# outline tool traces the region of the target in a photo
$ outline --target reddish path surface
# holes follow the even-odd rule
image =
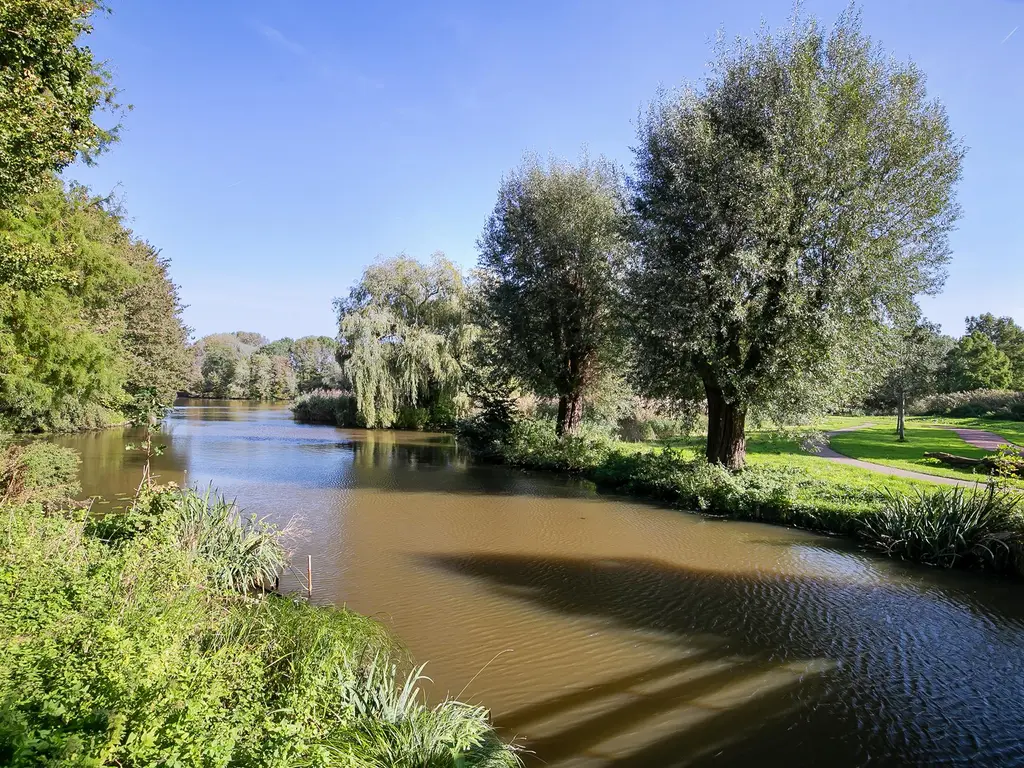
[[[1000,446],[1006,445],[1015,446],[1015,444],[1003,437],[991,432],[985,430],[973,428],[963,428],[941,425],[935,425],[941,428],[951,430],[967,443],[979,449],[991,452],[998,450]]]

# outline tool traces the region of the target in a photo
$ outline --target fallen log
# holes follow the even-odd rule
[[[961,456],[944,452],[925,452],[923,457],[936,459],[941,463],[953,467],[967,469],[976,469],[987,474],[996,473],[1020,477],[1024,477],[1024,460],[1019,460],[1008,458],[998,458],[994,456],[988,456],[977,458]]]

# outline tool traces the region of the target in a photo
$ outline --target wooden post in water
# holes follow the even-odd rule
[[[311,555],[307,555],[307,593],[308,599],[312,598],[313,585],[312,580],[312,560]]]

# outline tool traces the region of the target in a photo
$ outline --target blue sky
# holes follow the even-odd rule
[[[467,268],[475,262],[475,241],[493,204],[501,176],[528,152],[574,158],[584,146],[628,166],[638,110],[663,87],[702,77],[716,30],[735,36],[752,34],[763,19],[775,27],[786,22],[790,2],[643,0],[488,2],[375,2],[254,0],[112,0],[114,14],[99,18],[89,44],[98,56],[109,61],[125,100],[135,107],[125,118],[123,140],[94,167],[68,172],[101,193],[116,191],[125,202],[134,229],[168,255],[196,334],[251,329],[272,337],[335,333],[331,298],[343,294],[374,257],[404,252],[422,259],[438,249]],[[866,29],[899,59],[912,58],[929,74],[929,92],[945,101],[954,129],[970,147],[959,197],[965,214],[953,239],[954,259],[944,294],[923,300],[926,313],[951,333],[961,333],[965,315],[988,311],[1024,318],[1024,1],[999,0],[868,0],[861,5]],[[805,9],[831,23],[846,2],[805,2]]]

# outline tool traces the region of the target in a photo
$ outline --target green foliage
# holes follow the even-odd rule
[[[987,337],[996,347],[999,351],[1006,355],[1010,362],[1013,378],[1010,386],[1019,391],[1024,389],[1024,330],[1010,317],[996,317],[990,313],[984,313],[979,316],[974,316],[966,318],[966,336],[977,332]]]
[[[887,55],[863,34],[855,12],[846,12],[828,34],[815,22],[797,17],[785,32],[721,48],[707,80],[699,87],[661,96],[640,123],[634,186],[639,261],[629,280],[639,379],[648,395],[678,400],[710,399],[708,458],[734,466],[742,465],[742,425],[748,408],[781,423],[791,416],[818,412],[862,387],[879,323],[912,307],[914,295],[939,288],[948,254],[948,234],[960,213],[953,196],[965,150],[952,134],[942,104],[928,98],[920,69]]]
[[[151,531],[156,535],[168,537],[169,544],[205,562],[210,579],[215,586],[244,593],[258,587],[269,587],[289,563],[280,541],[280,532],[263,520],[242,514],[234,503],[212,494],[209,489],[204,495],[191,490],[172,490],[151,492],[150,497],[137,500],[134,505],[156,512],[151,521]]]
[[[575,432],[583,416],[584,398],[596,382],[618,366],[622,343],[617,302],[621,277],[629,251],[626,210],[618,172],[608,161],[583,159],[577,166],[553,163],[545,167],[532,159],[502,181],[497,202],[479,243],[480,286],[489,329],[493,329],[507,369],[542,395],[556,395],[560,398],[557,432]]]
[[[883,345],[883,351],[886,357],[883,365],[887,369],[883,379],[866,401],[875,409],[896,409],[900,402],[936,392],[939,386],[940,372],[945,358],[955,342],[949,337],[942,335],[938,326],[925,320],[915,320],[915,322],[895,327],[889,331]]]
[[[950,542],[963,540],[956,551],[955,564],[1024,574],[1024,518],[1017,508],[1017,495],[993,492],[990,502],[982,503],[982,495],[953,494],[946,501],[914,484],[897,485],[895,492],[874,473],[815,472],[811,464],[823,462],[803,455],[793,441],[758,441],[758,462],[736,473],[683,449],[645,449],[617,444],[600,435],[556,437],[551,420],[531,420],[513,416],[510,424],[500,428],[476,416],[460,425],[458,439],[480,458],[528,468],[572,472],[590,480],[605,490],[654,499],[695,511],[798,526],[824,532],[854,536],[893,555],[938,564],[935,551],[949,552]],[[936,550],[920,544],[925,540],[940,542],[945,549]],[[933,507],[915,501],[919,498],[932,499]],[[1007,461],[1016,462],[1016,455],[1007,455]]]
[[[167,405],[180,385],[186,358],[184,343],[187,331],[182,324],[176,288],[167,276],[167,265],[151,246],[135,238],[111,201],[93,197],[81,186],[65,189],[54,181],[16,210],[0,211],[0,234],[38,253],[60,279],[42,280],[0,279],[0,422],[15,430],[66,430],[102,426],[114,419],[137,392],[155,388]]]
[[[337,358],[339,345],[334,339],[324,336],[307,336],[294,341],[291,345],[288,354],[291,365],[295,372],[298,393],[307,392],[315,389],[344,387],[348,384]]]
[[[53,174],[69,166],[79,154],[87,159],[103,149],[115,138],[117,127],[104,129],[93,120],[97,111],[103,107],[116,109],[115,96],[107,74],[80,40],[91,32],[90,17],[101,5],[94,0],[5,0],[0,5],[0,119],[0,208],[8,208],[49,181]],[[0,265],[8,254],[0,241]]]
[[[883,508],[867,516],[864,521],[862,535],[873,546],[893,556],[948,568],[960,565],[978,565],[1001,571],[1012,571],[1024,566],[1024,519],[1018,509],[1019,495],[997,491],[993,484],[986,490],[965,491],[962,487],[911,496],[892,495]]]
[[[404,256],[381,261],[368,268],[347,298],[335,300],[339,326],[339,357],[352,384],[361,420],[369,427],[388,427],[395,423],[403,407],[426,407],[443,400],[457,402],[461,395],[464,360],[475,331],[468,321],[466,290],[458,269],[441,254],[435,254],[431,264],[425,265]]]
[[[975,331],[962,337],[948,355],[945,365],[944,377],[946,389],[951,392],[986,389],[993,390],[1009,389],[1015,378],[1010,360],[1006,354],[997,348],[991,339],[980,331]]]
[[[1024,393],[1016,391],[982,389],[958,392],[937,394],[922,398],[911,404],[910,412],[914,414],[933,416],[946,416],[960,418],[988,418],[1024,421]]]
[[[80,765],[139,767],[156,765],[378,767],[383,766],[517,766],[515,754],[495,738],[484,710],[446,701],[431,709],[422,703],[418,674],[398,677],[393,644],[377,624],[350,611],[316,607],[278,596],[235,592],[266,577],[257,568],[238,578],[223,574],[224,551],[240,554],[253,547],[227,531],[246,525],[223,505],[189,492],[165,490],[142,496],[134,507],[139,525],[127,535],[107,541],[89,534],[89,524],[66,515],[45,515],[29,506],[5,507],[0,522],[0,676],[0,763],[11,766]]]
[[[135,399],[142,393],[152,393],[163,408],[169,407],[187,382],[192,362],[188,346],[189,328],[185,326],[181,316],[184,308],[180,300],[178,288],[169,277],[169,260],[159,257],[159,251],[143,241],[132,241],[126,251],[128,263],[136,273],[123,297],[125,326],[121,341],[127,373],[125,387],[127,394]]]
[[[360,423],[356,399],[350,391],[319,389],[300,395],[292,404],[291,408],[294,418],[301,423],[326,424],[344,427],[366,426]]]
[[[22,444],[0,442],[0,507],[25,504],[30,502],[39,504],[48,510],[66,505],[80,490],[78,475],[80,460],[78,454],[70,449],[39,441]]]

